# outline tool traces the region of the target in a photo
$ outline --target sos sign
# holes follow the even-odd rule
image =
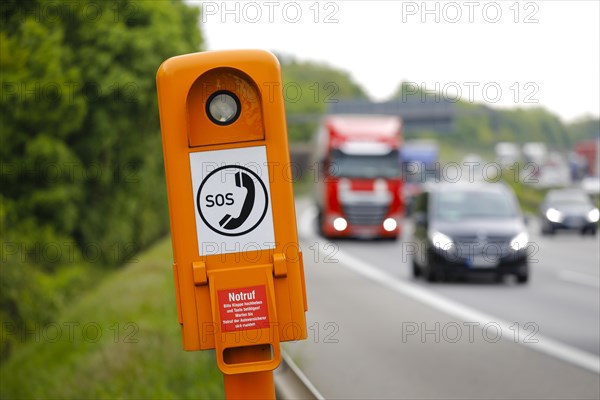
[[[233,193],[227,193],[226,195],[218,194],[215,196],[211,195],[207,195],[206,198],[207,203],[208,203],[206,207],[213,207],[215,204],[215,200],[212,199],[216,197],[216,202],[217,206],[221,206],[225,205],[226,200],[227,201],[227,205],[233,205],[234,201],[232,197]],[[199,198],[200,196],[200,191],[199,193]]]
[[[269,201],[266,187],[258,175],[248,168],[241,166],[223,166],[210,173],[201,184],[197,196],[197,205],[199,214],[203,222],[211,229],[217,233],[227,236],[239,236],[247,234],[256,228],[263,220],[268,210]],[[220,191],[229,191],[221,194]]]
[[[190,153],[190,166],[192,173],[193,192],[195,195],[196,211],[195,215],[199,254],[206,255],[217,248],[220,254],[238,251],[238,249],[251,244],[253,248],[270,249],[274,247],[274,233],[269,183],[268,169],[258,167],[266,165],[266,152],[264,147],[247,147],[249,148]],[[237,160],[235,164],[221,166],[209,172],[205,166],[222,164],[225,159]],[[255,160],[264,160],[264,164]],[[218,248],[212,244],[219,244]]]

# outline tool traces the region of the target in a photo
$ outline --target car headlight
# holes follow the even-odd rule
[[[596,208],[588,212],[588,214],[587,217],[589,221],[590,222],[594,223],[599,221],[600,219],[600,212],[598,208]]]
[[[546,217],[549,221],[553,222],[558,223],[562,222],[563,218],[562,213],[556,209],[554,208],[549,208],[546,212]]]
[[[431,241],[434,246],[439,249],[447,251],[451,249],[454,245],[454,244],[451,238],[439,232],[434,232],[431,236]]]
[[[511,240],[510,245],[513,250],[517,251],[526,247],[529,241],[529,238],[527,233],[526,232],[522,232],[517,235]]]

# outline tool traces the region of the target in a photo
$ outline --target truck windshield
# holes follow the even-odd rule
[[[382,155],[349,155],[338,150],[334,150],[331,155],[331,163],[329,169],[330,176],[352,178],[363,178],[367,179],[378,178],[396,178],[400,177],[400,172],[398,158],[398,152],[393,150],[386,154]]]

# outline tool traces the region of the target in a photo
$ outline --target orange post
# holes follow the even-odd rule
[[[298,244],[291,174],[294,166],[290,163],[280,65],[272,53],[256,50],[199,52],[165,60],[156,75],[174,258],[174,270],[178,316],[185,351],[215,349],[217,364],[224,376],[227,398],[274,398],[272,371],[280,364],[280,341],[302,340],[307,336],[305,314],[307,307],[302,257]]]
[[[275,399],[275,391],[272,371],[266,371],[262,372],[258,372],[228,375],[224,374],[224,383],[226,398],[239,400],[262,399],[268,400]],[[262,358],[266,360],[269,356],[268,353],[269,349],[267,345],[260,348],[246,348],[236,349],[231,356],[234,363],[242,363]]]
[[[275,399],[275,391],[272,371],[260,372],[232,375],[224,375],[224,380],[225,394],[227,399],[244,400],[251,400],[262,399],[266,400]]]

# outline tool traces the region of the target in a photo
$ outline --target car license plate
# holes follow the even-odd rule
[[[495,258],[491,257],[476,256],[468,261],[471,261],[468,263],[471,268],[483,269],[484,268],[493,268],[497,267],[498,263],[498,262]]]
[[[579,218],[569,218],[571,219],[567,219],[564,223],[567,227],[574,228],[579,228],[583,226],[584,225],[583,221]]]

